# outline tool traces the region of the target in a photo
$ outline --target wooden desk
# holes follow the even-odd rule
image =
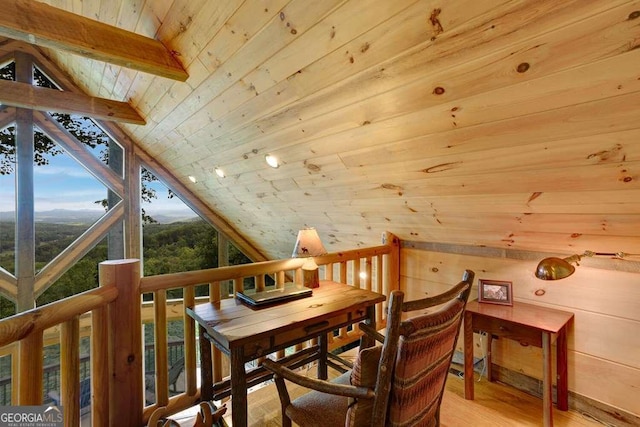
[[[552,411],[552,358],[551,353],[552,335],[556,337],[557,389],[557,409],[562,410],[568,410],[567,346],[567,326],[573,317],[573,313],[552,309],[530,304],[514,302],[513,306],[480,303],[473,301],[467,304],[464,321],[464,361],[465,399],[474,399],[473,350],[473,331],[486,331],[488,336],[488,347],[486,363],[487,377],[491,382],[491,343],[494,336],[515,340],[525,345],[534,345],[543,349],[543,421],[545,427],[553,426]]]
[[[247,425],[247,378],[244,363],[313,338],[318,337],[319,349],[318,355],[318,377],[327,379],[326,355],[327,351],[327,333],[344,326],[363,321],[373,325],[375,321],[375,304],[386,300],[384,295],[346,285],[328,281],[321,281],[319,288],[313,289],[313,296],[263,308],[252,308],[235,299],[225,299],[218,303],[210,303],[200,304],[185,311],[199,323],[201,360],[201,400],[211,400],[213,396],[211,353],[209,341],[230,357],[231,369],[232,421],[234,427],[242,427]]]

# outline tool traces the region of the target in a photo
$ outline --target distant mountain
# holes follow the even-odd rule
[[[35,212],[35,221],[43,223],[68,224],[92,224],[106,213],[102,210],[77,210],[55,209],[54,210]],[[197,217],[192,211],[178,210],[176,211],[162,211],[155,213],[151,213],[151,217],[160,223],[169,223],[181,221],[190,221]],[[15,215],[13,211],[4,211],[0,213],[0,221],[5,222],[15,222]]]
[[[68,224],[71,223],[76,224],[93,223],[101,217],[104,213],[104,211],[98,210],[76,210],[54,209],[54,210],[35,212],[35,222]]]
[[[196,214],[191,211],[179,210],[167,210],[165,211],[151,212],[147,212],[151,217],[159,223],[165,224],[167,223],[180,222],[191,221],[199,218]]]

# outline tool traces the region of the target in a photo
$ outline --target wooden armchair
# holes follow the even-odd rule
[[[403,302],[404,294],[400,291],[393,291],[390,296],[385,333],[381,334],[365,324],[360,325],[366,336],[383,344],[365,347],[370,340],[364,339],[352,370],[329,382],[303,376],[270,360],[264,360],[263,365],[274,373],[282,407],[283,426],[291,426],[292,421],[303,427],[364,426],[439,426],[439,411],[446,380],[475,273],[465,269],[462,281],[448,291],[436,296],[415,301]],[[284,379],[314,390],[291,402]],[[435,310],[424,310],[436,306]]]

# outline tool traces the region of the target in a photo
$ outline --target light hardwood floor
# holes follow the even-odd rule
[[[498,383],[490,383],[484,378],[476,384],[475,391],[476,399],[472,401],[464,400],[464,383],[462,379],[450,373],[447,383],[446,390],[441,409],[441,427],[464,427],[487,426],[497,427],[518,426],[542,426],[542,401],[508,386]],[[275,386],[270,385],[260,389],[249,395],[249,410],[250,426],[276,427],[281,425],[279,402]],[[602,426],[602,424],[592,419],[586,414],[580,414],[574,411],[559,411],[554,408],[553,417],[555,427]],[[227,422],[231,425],[230,413],[226,415]],[[297,390],[292,394],[298,394]]]
[[[488,426],[494,427],[521,426],[542,426],[542,400],[500,383],[489,383],[484,376],[475,384],[475,401],[464,400],[464,380],[451,373],[448,379],[441,409],[441,427],[465,427]],[[249,426],[277,427],[281,425],[279,402],[274,384],[269,384],[249,394]],[[587,414],[583,414],[573,411],[558,411],[554,406],[553,415],[554,427],[605,426]],[[305,392],[303,389],[292,387],[290,391],[293,398]],[[230,409],[225,418],[231,427]],[[315,373],[315,369],[310,369],[309,373]],[[181,425],[194,425],[187,422]],[[476,381],[480,378],[476,373]]]
[[[520,426],[527,427],[542,426],[542,400],[501,383],[488,381],[475,372],[475,400],[471,401],[464,399],[464,381],[462,377],[454,374],[449,374],[441,408],[441,427],[507,427]],[[251,392],[248,396],[249,427],[281,427],[280,403],[275,385],[271,383]],[[579,413],[575,411],[558,411],[554,405],[553,414],[554,427],[611,427],[612,425],[599,421],[587,413]],[[193,414],[186,410],[179,419],[173,418],[180,422],[181,426],[193,426]],[[293,400],[308,391],[303,388],[289,384],[289,391]],[[341,357],[354,361],[357,349],[353,349],[341,354]],[[231,427],[231,406],[229,401],[225,421]],[[316,375],[316,366],[307,367],[306,372],[310,375]],[[330,368],[329,373],[330,377],[338,374]],[[462,366],[456,366],[461,372]]]

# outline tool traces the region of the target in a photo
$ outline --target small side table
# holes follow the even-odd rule
[[[543,349],[543,421],[545,427],[553,426],[552,409],[552,357],[551,352],[552,336],[555,337],[556,347],[557,379],[557,409],[568,411],[567,332],[567,327],[575,315],[572,313],[524,303],[516,302],[511,306],[483,303],[476,301],[470,301],[466,307],[464,322],[464,362],[465,398],[471,401],[474,397],[473,354],[473,331],[487,331],[489,349],[486,362],[488,380],[492,381],[491,370],[491,344],[493,336],[515,340],[523,344],[539,347]]]

